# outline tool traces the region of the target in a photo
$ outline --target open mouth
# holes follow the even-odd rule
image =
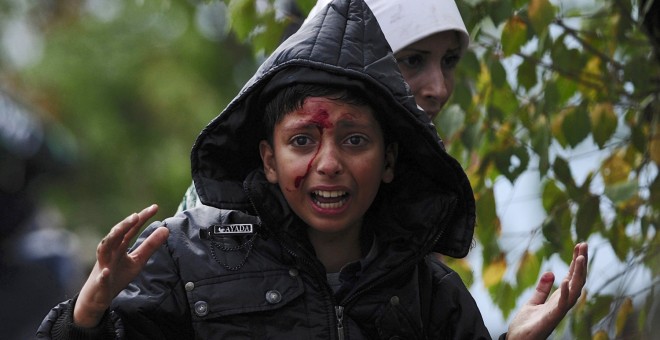
[[[326,209],[336,209],[342,207],[346,202],[348,198],[348,193],[343,191],[328,191],[316,190],[311,193],[311,197],[314,203],[321,208]]]

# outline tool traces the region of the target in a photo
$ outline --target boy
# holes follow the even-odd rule
[[[155,214],[155,205],[118,223],[98,246],[96,266],[77,298],[52,309],[37,334],[44,338],[151,338],[155,339],[264,338],[298,339],[449,338],[489,338],[476,305],[456,273],[427,256],[432,250],[459,257],[469,252],[474,225],[474,202],[468,179],[458,163],[443,151],[436,136],[414,116],[420,113],[397,68],[386,41],[368,7],[361,0],[334,3],[280,46],[223,112],[204,129],[194,145],[191,157],[193,178],[203,205],[147,227],[130,254],[126,254],[128,243],[142,224]]]

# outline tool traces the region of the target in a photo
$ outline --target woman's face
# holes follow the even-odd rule
[[[461,48],[458,35],[454,30],[437,33],[413,43],[403,48],[395,54],[398,64],[403,76],[410,87],[417,103],[432,119],[438,114],[452,93],[454,84],[454,70],[460,58],[460,52]]]

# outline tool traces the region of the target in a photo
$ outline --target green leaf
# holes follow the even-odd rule
[[[520,106],[518,102],[517,98],[515,94],[507,83],[507,84],[501,87],[497,87],[493,89],[491,97],[490,96],[491,104],[488,108],[489,108],[489,114],[492,116],[491,119],[498,120],[505,120],[503,118],[511,115],[518,110]]]
[[[301,11],[303,13],[309,13],[314,6],[315,5],[315,1],[305,0],[295,0],[295,2],[297,6]]]
[[[547,115],[552,112],[556,111],[560,104],[560,93],[558,87],[560,86],[554,81],[547,81],[544,86],[544,93],[545,95],[542,102],[543,104],[541,108],[542,112],[541,115]]]
[[[232,28],[240,40],[245,41],[249,36],[252,31],[257,25],[258,19],[257,21],[258,16],[256,12],[256,3],[252,0],[230,0],[228,7],[229,12],[230,24]]]
[[[467,50],[461,58],[459,63],[458,69],[459,67],[460,72],[464,73],[468,76],[473,79],[477,77],[480,71],[481,65],[479,59],[473,50]]]
[[[539,35],[548,29],[548,26],[551,24],[555,17],[555,7],[547,0],[530,0],[528,10],[529,17],[531,24],[534,29]]]
[[[650,198],[651,206],[656,209],[660,211],[660,176],[656,175],[655,179],[654,179],[649,188],[650,194]]]
[[[453,93],[450,98],[450,102],[456,103],[458,105],[464,110],[470,107],[472,100],[472,92],[467,82],[460,82],[455,84]],[[439,113],[442,114],[442,111]]]
[[[539,275],[540,270],[541,266],[541,262],[537,254],[526,251],[523,255],[520,261],[516,275],[517,283],[521,288],[525,288],[533,286],[536,282]]]
[[[617,337],[621,336],[623,332],[627,322],[633,312],[633,303],[631,298],[626,297],[619,308],[616,315],[615,328],[615,333]]]
[[[537,154],[539,158],[538,162],[539,172],[541,176],[545,176],[550,166],[549,159],[549,152],[551,141],[551,133],[547,121],[544,116],[541,116],[534,125],[534,127],[531,131],[531,142],[532,150]]]
[[[563,40],[567,37],[563,34],[555,40],[555,41],[550,52],[554,67],[563,71],[562,73],[575,74],[580,74],[584,68],[586,62],[585,57],[577,48],[568,48]],[[574,81],[573,78],[566,78],[567,81]]]
[[[598,321],[602,319],[608,315],[610,311],[611,306],[614,301],[614,297],[610,295],[597,295],[590,299],[589,306],[589,310],[591,311],[592,315],[594,321]]]
[[[567,204],[564,204],[555,206],[546,218],[542,225],[542,231],[544,236],[548,242],[545,246],[547,251],[548,256],[555,253],[559,253],[560,257],[567,263],[570,263],[572,257],[573,243],[570,230],[571,220],[571,214]]]
[[[646,148],[648,147],[648,140],[647,135],[645,132],[645,126],[639,125],[630,126],[631,131],[630,135],[631,141],[631,146],[635,147],[638,152],[646,152]]]
[[[487,3],[489,16],[493,22],[496,26],[509,17],[513,11],[511,7],[511,1],[495,1]]]
[[[264,51],[266,55],[272,53],[279,44],[282,39],[283,32],[289,21],[277,21],[275,18],[275,13],[274,9],[262,14],[261,18],[263,26],[267,28],[254,35],[252,42],[254,51]]]
[[[576,82],[570,79],[563,77],[559,77],[556,81],[556,88],[558,96],[556,97],[557,105],[563,105],[569,101],[570,99],[574,97],[577,91],[577,86]],[[551,100],[551,98],[546,98],[546,100]]]
[[[446,108],[441,111],[436,119],[436,125],[441,134],[439,135],[443,136],[443,139],[452,139],[454,135],[464,127],[465,112],[458,106],[454,104]]]
[[[504,281],[500,281],[498,284],[491,286],[488,290],[490,295],[492,299],[497,305],[503,313],[504,318],[507,318],[510,313],[514,308],[518,296],[512,286],[508,283]]]
[[[570,146],[574,147],[588,137],[590,132],[591,127],[589,117],[583,105],[581,105],[572,110],[567,112],[566,116],[565,116],[561,126],[563,134]]]
[[[568,162],[559,156],[555,158],[553,165],[553,170],[556,178],[567,186],[567,188],[571,187],[575,188],[576,185],[572,176],[570,168]]]
[[[563,234],[561,224],[557,220],[555,216],[547,216],[542,225],[542,232],[544,237],[549,243],[550,249],[552,253],[555,253],[561,251],[563,247],[562,244]]]
[[[569,199],[568,195],[556,185],[556,181],[551,179],[547,179],[542,192],[542,203],[544,208],[546,212],[550,213],[553,208],[558,205],[567,203]]]
[[[476,196],[476,201],[477,227],[475,230],[476,235],[483,248],[484,263],[488,263],[490,261],[501,253],[497,240],[499,237],[501,226],[499,219],[496,213],[495,197],[492,188],[483,188]]]
[[[505,259],[504,254],[500,254],[497,258],[489,262],[485,262],[483,268],[482,273],[482,277],[483,283],[486,288],[490,288],[500,283],[505,273],[507,268],[507,264]]]
[[[482,137],[481,132],[480,134],[481,128],[481,124],[477,123],[468,124],[461,135],[461,142],[465,145],[468,150],[472,150],[477,148],[479,144]]]
[[[636,88],[640,89],[644,89],[650,87],[653,81],[652,77],[654,76],[650,73],[644,67],[640,67],[640,65],[646,65],[644,64],[655,62],[642,55],[638,55],[633,57],[634,59],[624,65],[624,77],[633,84]]]
[[[617,118],[612,106],[610,103],[597,103],[590,111],[590,116],[592,128],[592,132],[594,140],[600,148],[603,148],[605,144],[615,132],[617,125]]]
[[[608,238],[612,247],[612,248],[620,261],[624,262],[627,260],[631,245],[630,240],[626,234],[625,230],[627,223],[625,223],[619,219],[619,216],[617,216],[612,224],[612,227],[609,233]]]
[[[582,202],[578,209],[576,216],[576,227],[577,239],[583,241],[587,240],[589,236],[592,232],[594,225],[600,221],[600,201],[599,197],[590,195],[589,198]]]
[[[525,22],[518,16],[512,16],[505,24],[501,36],[502,50],[505,56],[509,56],[519,51],[522,46],[526,43],[527,39],[527,26]]]
[[[495,154],[495,162],[496,166],[502,175],[503,175],[512,183],[526,170],[529,162],[529,155],[526,148],[521,146],[512,146]]]
[[[614,151],[602,164],[600,171],[603,177],[606,186],[617,184],[628,180],[630,174],[632,170],[632,166],[625,157],[625,151],[620,149]]]
[[[639,191],[639,185],[637,181],[626,181],[624,182],[620,182],[610,185],[606,185],[604,192],[607,197],[614,203],[621,203],[627,201],[636,196]]]
[[[460,276],[462,280],[468,288],[474,283],[474,273],[472,268],[470,262],[465,259],[459,259],[448,257],[443,257],[443,262],[445,263]]]
[[[487,239],[497,237],[497,228],[499,223],[495,208],[496,204],[493,189],[491,188],[486,188],[476,196],[476,207],[477,223],[480,227],[476,228],[477,236],[481,239]]]
[[[524,59],[522,63],[519,67],[517,71],[517,77],[518,83],[522,86],[528,91],[537,84],[536,63],[531,61],[530,59]]]
[[[507,85],[507,73],[502,64],[498,59],[492,59],[489,65],[489,71],[491,75],[491,80],[493,85],[498,88],[501,88]]]

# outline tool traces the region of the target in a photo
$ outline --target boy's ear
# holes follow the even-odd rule
[[[260,154],[262,161],[264,172],[268,181],[273,184],[276,184],[278,181],[276,168],[275,163],[275,158],[272,146],[265,140],[262,140],[259,145]]]
[[[392,143],[387,146],[385,157],[385,168],[383,173],[382,180],[385,183],[390,183],[394,179],[394,175],[395,165],[398,154],[398,143]]]

